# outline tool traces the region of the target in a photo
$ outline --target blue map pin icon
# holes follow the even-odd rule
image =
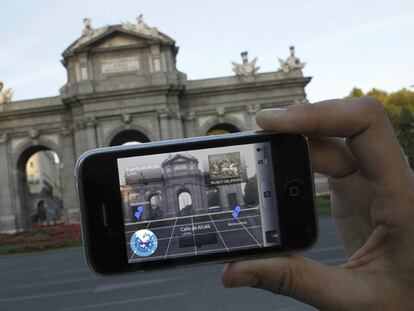
[[[140,217],[143,210],[143,206],[139,206],[137,209],[137,210],[134,215],[135,215],[135,216],[138,221]]]
[[[238,205],[236,205],[232,214],[232,215],[235,220],[237,219],[240,212],[241,207]]]

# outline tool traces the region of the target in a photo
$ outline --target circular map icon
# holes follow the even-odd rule
[[[152,255],[156,250],[158,245],[158,241],[156,235],[151,231],[146,229],[142,229],[137,231],[132,235],[130,242],[130,245],[133,252],[137,255],[142,257],[146,257]]]

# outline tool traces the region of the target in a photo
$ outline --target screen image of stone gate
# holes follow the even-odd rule
[[[121,188],[124,219],[126,223],[140,221],[163,219],[231,210],[237,205],[244,206],[243,186],[241,182],[237,183],[222,184],[218,186],[210,185],[211,168],[207,167],[207,171],[203,172],[199,167],[199,159],[187,153],[178,153],[164,157],[160,164],[139,165],[139,157],[136,157],[136,166],[124,170],[124,183],[121,182]],[[246,182],[247,176],[245,169],[241,167],[241,162],[234,152],[233,157],[239,160],[232,164],[237,164],[240,172],[244,171],[244,177],[243,182]],[[219,155],[216,159],[227,160],[223,155]],[[143,213],[136,214],[139,209]],[[236,171],[236,165],[231,168]],[[122,162],[125,159],[117,159]]]

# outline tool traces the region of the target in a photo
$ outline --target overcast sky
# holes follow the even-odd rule
[[[5,87],[13,87],[16,100],[58,95],[59,89],[66,81],[66,73],[60,62],[62,52],[68,45],[80,36],[83,26],[82,21],[83,17],[91,17],[94,28],[127,20],[134,22],[137,15],[143,13],[145,22],[174,38],[180,48],[177,65],[178,69],[186,73],[189,79],[198,79],[233,75],[230,61],[240,62],[240,52],[245,50],[249,52],[250,59],[257,57],[261,72],[275,71],[279,66],[278,58],[287,58],[289,45],[296,45],[296,55],[305,63],[304,75],[314,77],[306,89],[309,100],[314,101],[329,98],[345,96],[353,86],[362,87],[365,91],[375,86],[390,91],[414,85],[414,1],[324,1],[320,0],[288,1],[270,1],[178,0],[171,1],[151,0],[141,1],[137,0],[125,1],[108,0],[96,1],[77,0],[63,1],[39,0],[33,1],[15,0],[1,2],[0,35],[0,80],[5,82]]]

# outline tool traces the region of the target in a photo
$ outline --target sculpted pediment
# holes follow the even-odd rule
[[[169,156],[163,161],[163,165],[169,164],[167,165],[173,165],[184,164],[190,162],[194,162],[198,160],[193,156],[189,154],[174,154],[176,155],[171,155]]]
[[[90,48],[107,48],[128,46],[154,42],[171,45],[175,44],[174,40],[153,27],[149,27],[145,24],[139,24],[135,25],[128,23],[120,25],[106,26],[98,28],[93,28],[88,24],[86,28],[83,31],[82,36],[70,45],[63,53],[64,57],[74,53],[84,51]]]
[[[94,48],[104,48],[121,47],[135,45],[140,45],[145,44],[147,40],[140,38],[136,36],[130,36],[123,34],[118,34],[114,36],[112,36],[109,38],[105,38],[101,40],[94,45]]]

